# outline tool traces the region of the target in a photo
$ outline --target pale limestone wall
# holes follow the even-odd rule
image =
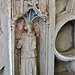
[[[9,20],[9,16],[8,12],[9,14],[8,9],[8,1],[6,0],[1,0],[0,3],[1,3],[0,6],[0,21],[1,19],[0,23],[1,21],[0,26],[0,69],[1,71],[3,67],[4,67],[2,75],[10,75],[10,69],[9,56],[9,32],[8,27],[9,29],[8,24]],[[0,75],[1,75],[1,74],[0,73]]]

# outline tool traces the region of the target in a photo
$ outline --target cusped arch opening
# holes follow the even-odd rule
[[[70,58],[68,59],[73,58],[75,57],[75,20],[71,20],[71,21],[66,22],[58,32],[56,35],[58,36],[56,36],[55,45],[55,49],[59,57],[60,58],[64,58],[64,59],[68,58],[66,59]]]

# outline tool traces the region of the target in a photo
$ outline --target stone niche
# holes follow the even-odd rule
[[[24,15],[23,15],[19,18],[16,20],[16,22],[15,22],[15,49],[14,49],[14,63],[16,64],[14,66],[15,67],[15,75],[23,75],[21,74],[21,70],[22,70],[22,65],[24,65],[26,69],[26,71],[28,69],[29,72],[31,69],[30,69],[26,66],[25,65],[27,65],[27,64],[30,65],[29,67],[31,67],[31,65],[29,64],[30,62],[28,61],[28,63],[27,62],[25,63],[21,61],[24,58],[22,57],[22,51],[23,51],[23,49],[30,49],[28,47],[30,47],[30,44],[32,44],[31,46],[31,48],[35,46],[36,47],[36,53],[37,55],[36,55],[37,73],[38,75],[45,75],[45,71],[47,70],[45,69],[46,67],[45,67],[45,62],[47,62],[45,61],[45,22],[43,18],[40,17],[36,14],[36,12],[34,11],[34,9],[30,9],[27,12],[24,13]],[[28,24],[32,23],[33,30],[32,30],[34,34],[34,35],[36,37],[36,41],[35,41],[36,42],[36,46],[34,45],[34,46],[32,46],[34,44],[30,42],[31,40],[29,39],[29,40],[26,38],[27,35],[29,36],[31,36],[31,34],[30,35],[27,34],[28,30],[30,30],[30,29],[25,29],[26,27],[28,27]],[[27,58],[26,59],[32,59],[30,58],[30,55],[27,55]],[[23,38],[26,42],[22,41],[22,42],[20,42]],[[20,44],[18,45],[19,42],[22,43],[21,47],[20,47]],[[34,75],[34,74],[28,74],[28,75]],[[35,63],[32,63],[33,65],[35,65]],[[27,42],[27,40],[29,41]],[[26,46],[24,46],[26,44]],[[26,55],[26,53],[24,55]],[[23,72],[25,72],[24,70]],[[35,40],[35,39],[32,39]],[[24,45],[23,42],[24,42]],[[24,64],[21,63],[24,63]],[[28,37],[29,38],[29,37]],[[26,39],[27,39],[27,40]],[[29,40],[30,40],[30,41]],[[30,42],[30,43],[29,43]],[[34,56],[33,56],[34,57]]]
[[[57,35],[55,43],[56,49],[60,54],[68,57],[74,57],[75,55],[75,21],[70,21],[65,24],[64,25],[59,31]]]
[[[57,34],[55,43],[55,47],[57,51],[59,56],[57,57],[55,57],[55,75],[75,75],[75,67],[73,66],[75,63],[74,59],[75,57],[75,20],[70,20],[72,21],[69,21],[63,25]],[[60,58],[61,56],[61,60]]]

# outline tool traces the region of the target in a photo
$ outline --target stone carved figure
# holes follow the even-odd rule
[[[18,41],[17,48],[20,49],[21,49],[21,75],[37,75],[36,61],[36,55],[37,57],[36,50],[36,38],[35,34],[33,30],[33,24],[34,23],[30,22],[26,24],[25,29],[26,33],[24,33],[22,34],[22,38]]]

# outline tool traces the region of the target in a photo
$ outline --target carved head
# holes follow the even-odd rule
[[[20,20],[18,23],[18,29],[21,30],[23,29],[24,24],[24,20]]]
[[[25,30],[27,34],[29,34],[33,33],[33,23],[32,22],[28,22],[25,27]]]

